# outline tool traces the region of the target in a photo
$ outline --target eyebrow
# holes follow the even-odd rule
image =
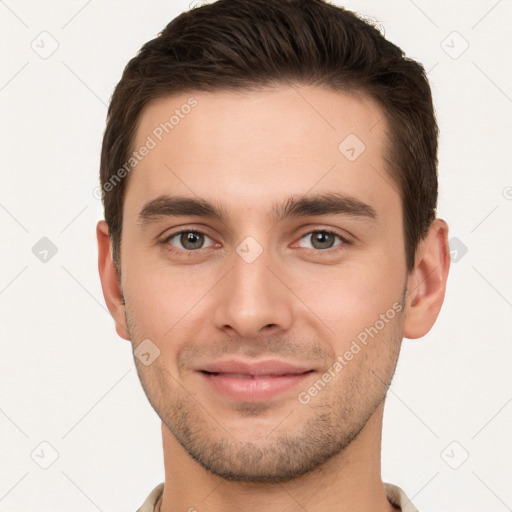
[[[351,196],[338,193],[325,193],[320,194],[301,196],[290,196],[286,201],[274,204],[270,209],[269,221],[277,222],[289,218],[325,215],[342,215],[369,220],[377,220],[377,213],[373,207]],[[190,216],[196,216],[214,219],[224,222],[230,218],[227,210],[219,203],[203,199],[183,196],[173,196],[164,194],[145,203],[138,215],[138,224],[145,226],[167,217]]]

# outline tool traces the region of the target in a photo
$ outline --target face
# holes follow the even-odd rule
[[[226,479],[257,482],[286,481],[311,471],[350,445],[383,400],[397,363],[405,314],[404,297],[407,279],[400,196],[385,167],[386,127],[381,108],[368,98],[312,87],[280,87],[258,91],[198,93],[162,98],[152,103],[143,111],[134,142],[134,148],[148,147],[129,176],[124,203],[121,260],[121,284],[126,306],[126,318],[134,350],[145,340],[146,361],[134,358],[142,385],[154,409],[188,454],[204,467]]]

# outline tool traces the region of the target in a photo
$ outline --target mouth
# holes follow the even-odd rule
[[[235,401],[258,402],[268,400],[279,395],[283,395],[296,387],[306,379],[310,377],[316,370],[309,370],[298,372],[275,374],[268,374],[262,373],[258,374],[246,373],[216,372],[212,371],[200,370],[199,373],[208,386],[216,393]]]
[[[208,375],[219,376],[225,376],[230,378],[247,379],[267,379],[279,377],[297,376],[312,372],[315,370],[310,370],[300,373],[290,373],[275,375],[277,374],[269,374],[265,375],[263,374],[259,375],[247,374],[238,374],[226,372],[210,372],[203,370],[202,372]]]

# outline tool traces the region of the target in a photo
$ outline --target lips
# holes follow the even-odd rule
[[[298,365],[293,365],[282,361],[272,360],[253,362],[247,362],[239,360],[230,360],[203,365],[197,372],[213,391],[233,400],[253,402],[264,401],[290,390],[306,379],[316,371],[309,367]]]
[[[203,365],[198,370],[214,374],[226,374],[257,377],[263,376],[274,377],[272,376],[295,375],[304,373],[312,369],[307,366],[295,365],[277,360],[271,360],[252,362],[247,362],[240,360],[226,360]]]
[[[226,376],[231,378],[248,379],[256,379],[269,378],[283,376],[288,375],[286,376],[295,375],[297,374],[270,375],[272,374],[263,375],[243,374],[226,373],[214,372],[204,372],[211,375],[222,376]]]

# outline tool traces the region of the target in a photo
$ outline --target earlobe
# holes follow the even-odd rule
[[[108,227],[105,221],[101,220],[97,224],[96,230],[98,246],[98,267],[104,298],[109,311],[114,319],[116,331],[120,337],[130,341],[129,331],[126,322],[124,299],[122,293],[118,275],[112,259],[111,243],[108,232]]]
[[[450,256],[448,242],[448,225],[443,219],[435,219],[430,228],[427,236],[420,244],[417,250],[415,268],[409,276],[406,301],[406,317],[404,323],[403,333],[404,337],[412,339],[419,338],[427,334],[434,324],[438,316],[445,296],[446,284],[450,266]]]

